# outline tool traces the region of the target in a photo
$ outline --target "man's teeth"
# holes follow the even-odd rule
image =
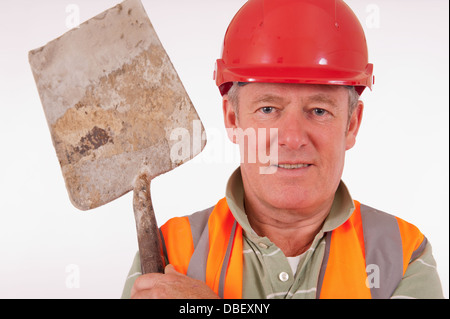
[[[300,168],[307,167],[310,165],[308,164],[279,164],[278,167],[286,169],[295,169]]]

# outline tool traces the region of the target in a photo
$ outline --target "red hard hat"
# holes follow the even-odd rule
[[[354,86],[360,95],[366,87],[371,88],[373,83],[373,65],[368,62],[368,53],[366,39],[362,26],[353,12],[342,0],[249,0],[238,12],[231,22],[225,35],[222,56],[216,63],[214,78],[222,94],[226,94],[233,82],[303,83],[308,84],[324,84]]]

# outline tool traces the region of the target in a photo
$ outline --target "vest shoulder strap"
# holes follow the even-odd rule
[[[194,250],[194,246],[189,221],[187,217],[176,217],[171,219],[161,226],[160,230],[163,236],[162,237],[163,250],[167,258],[169,263],[173,265],[176,270],[181,273],[186,274],[188,268],[189,260]]]
[[[202,237],[208,236],[207,232],[208,230],[207,224],[210,215],[214,208],[212,207],[201,211],[197,212],[189,216],[172,218],[163,225],[160,229],[162,234],[163,248],[165,255],[170,263],[174,266],[176,270],[184,274],[188,274],[189,262]]]
[[[381,299],[390,297],[402,279],[410,260],[421,254],[426,244],[426,239],[415,226],[406,222],[399,218],[355,201],[355,211],[348,221],[333,231],[327,234],[325,239],[326,245],[325,253],[319,277],[317,297],[324,298],[330,297],[339,298],[368,298]]]
[[[368,276],[366,283],[370,289],[372,299],[385,299],[391,296],[403,277],[403,253],[402,240],[397,221],[395,217],[393,216],[365,205],[361,205],[361,217],[363,229],[366,266],[366,272]]]
[[[169,263],[173,264],[176,270],[185,274],[192,278],[203,281],[221,297],[226,298],[242,298],[242,230],[232,215],[224,198],[218,202],[215,206],[185,217],[171,219],[161,227],[167,256]]]
[[[192,215],[189,219],[191,223],[192,230],[202,235],[193,235],[195,248],[189,263],[187,275],[191,277],[206,282],[221,298],[240,298],[242,291],[242,232],[241,228],[237,223],[229,209],[225,198],[217,203],[214,208]]]
[[[206,278],[207,258],[209,251],[209,233],[208,220],[214,208],[214,206],[205,210],[196,213],[188,217],[191,228],[192,236],[193,239],[194,251],[190,260],[189,265],[187,271],[187,275],[192,278],[200,280],[206,283]]]

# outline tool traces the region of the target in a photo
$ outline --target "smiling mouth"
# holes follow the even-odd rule
[[[311,166],[311,164],[280,164],[276,165],[278,168],[289,169],[294,169],[305,168]]]

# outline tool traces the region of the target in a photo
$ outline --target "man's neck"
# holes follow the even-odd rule
[[[245,197],[245,209],[250,224],[252,228],[259,236],[268,238],[283,251],[286,257],[298,256],[307,250],[311,245],[316,235],[321,229],[324,222],[330,211],[334,199],[331,199],[321,206],[313,210],[309,209],[309,212],[298,210],[299,211],[282,210],[256,202],[250,201]]]

